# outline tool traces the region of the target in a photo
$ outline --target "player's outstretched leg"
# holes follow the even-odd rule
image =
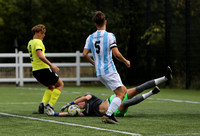
[[[160,89],[156,86],[154,89],[142,95],[134,97],[128,100],[127,100],[122,103],[124,107],[128,107],[139,103],[151,96],[151,95],[156,94],[160,92]]]
[[[136,91],[139,93],[143,92],[144,90],[149,89],[163,83],[172,79],[173,79],[171,67],[170,69],[170,66],[167,67],[166,75],[162,77],[151,80],[144,83],[136,87]]]

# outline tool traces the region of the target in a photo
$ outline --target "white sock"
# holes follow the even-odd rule
[[[122,101],[119,97],[114,97],[109,107],[108,108],[107,112],[106,110],[106,115],[111,116],[120,105]]]
[[[167,79],[164,75],[163,77],[162,77],[155,79],[154,80],[156,85],[158,85],[168,80]]]
[[[153,96],[152,90],[142,95],[143,98],[145,99],[151,96],[152,94]]]

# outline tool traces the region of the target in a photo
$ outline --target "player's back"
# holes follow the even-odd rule
[[[88,40],[91,51],[92,51],[95,62],[95,67],[97,75],[97,76],[101,75],[105,75],[107,74],[116,72],[116,69],[114,63],[112,59],[112,47],[116,47],[116,40],[115,36],[111,33],[108,32],[104,30],[97,30],[97,31],[90,35]]]
[[[43,55],[45,56],[45,47],[42,41],[43,40],[37,39],[33,39],[29,41],[27,48],[29,52],[32,65],[32,69],[33,71],[42,69],[46,68],[50,68],[48,65],[38,58],[40,57],[37,56],[37,52],[35,51],[40,50],[41,50]]]

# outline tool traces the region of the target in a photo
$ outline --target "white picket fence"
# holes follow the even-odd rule
[[[24,58],[29,58],[29,54],[28,53],[24,53],[21,51],[14,53],[0,53],[0,59],[3,58],[13,58],[15,59],[15,63],[0,63],[0,69],[3,68],[14,68],[15,70],[15,77],[13,78],[1,78],[0,76],[0,82],[10,83],[12,82],[17,84],[15,85],[24,86],[25,81],[26,82],[38,82],[34,79],[36,78],[25,78],[24,75],[24,68],[28,68],[27,67],[31,68],[32,66],[30,62],[28,63],[24,63]],[[71,81],[76,82],[76,86],[80,86],[82,81],[97,81],[99,80],[95,77],[97,76],[91,77],[81,77],[80,68],[83,67],[93,67],[90,63],[86,62],[80,62],[82,55],[83,54],[78,51],[74,52],[76,53],[47,53],[44,55],[48,58],[49,57],[53,58],[56,57],[72,57],[76,58],[74,63],[63,63],[53,62],[53,64],[58,66],[59,68],[64,67],[75,67],[76,71],[76,76],[74,77],[61,77],[61,78],[65,83],[65,81],[69,82]],[[90,54],[89,54],[90,56],[92,55]]]

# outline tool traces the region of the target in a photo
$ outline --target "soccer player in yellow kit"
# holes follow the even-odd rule
[[[39,108],[38,110],[40,114],[43,114],[44,112],[44,106],[49,107],[53,109],[53,107],[58,99],[61,93],[61,91],[64,85],[63,81],[58,77],[57,73],[58,73],[60,69],[55,65],[52,64],[45,56],[45,47],[43,43],[43,40],[45,36],[46,30],[45,26],[42,24],[38,24],[32,28],[33,37],[34,38],[29,41],[27,48],[29,52],[32,65],[32,69],[33,75],[37,80],[39,82],[44,85],[48,87],[45,92],[43,96],[43,98],[40,104],[39,103]]]

